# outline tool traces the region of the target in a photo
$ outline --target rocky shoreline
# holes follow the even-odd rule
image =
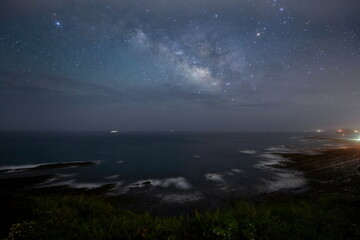
[[[305,177],[309,180],[309,185],[310,187],[309,194],[328,192],[336,192],[359,193],[360,179],[360,143],[350,143],[347,145],[339,148],[321,149],[315,150],[316,154],[288,153],[280,153],[279,155],[287,160],[275,167],[279,168],[294,169],[303,172]]]

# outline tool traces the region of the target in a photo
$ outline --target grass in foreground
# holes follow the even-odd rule
[[[54,195],[52,196],[40,196],[24,199],[28,204],[28,208],[32,209],[32,214],[22,221],[13,225],[6,239],[265,239],[323,239],[330,240],[349,239],[360,240],[360,198],[356,197],[336,195],[329,195],[323,196],[313,201],[308,200],[292,201],[288,200],[277,203],[273,201],[256,205],[240,202],[232,209],[201,213],[197,212],[191,216],[169,217],[155,217],[148,213],[140,214],[120,210],[98,197],[81,195],[60,196]]]

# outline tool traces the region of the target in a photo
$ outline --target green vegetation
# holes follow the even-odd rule
[[[31,210],[31,214],[27,214],[18,222],[12,225],[6,238],[11,239],[264,239],[324,239],[329,240],[350,239],[360,239],[360,197],[331,194],[319,197],[315,200],[282,200],[278,202],[271,200],[256,205],[244,202],[237,203],[233,208],[201,213],[196,212],[190,216],[166,217],[156,217],[148,213],[138,214],[127,211],[120,210],[99,197],[86,195],[70,195],[64,196],[54,195],[25,197],[22,201],[27,203],[27,208]]]

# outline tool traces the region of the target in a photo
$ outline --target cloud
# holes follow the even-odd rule
[[[122,102],[125,95],[122,91],[108,88],[99,85],[83,82],[73,79],[46,74],[37,73],[39,74],[21,72],[1,71],[0,74],[0,90],[1,94],[0,98],[7,100],[3,102],[19,102],[49,104],[49,103],[82,104],[102,104],[112,102]]]
[[[5,91],[32,91],[47,92],[52,94],[65,95],[87,95],[110,96],[117,96],[122,95],[121,91],[115,90],[110,89],[102,86],[67,78],[48,74],[36,73],[17,72],[11,71],[0,71],[0,90]]]
[[[141,104],[145,106],[153,104],[175,104],[186,101],[199,104],[219,104],[219,102],[227,102],[218,98],[220,97],[210,94],[202,94],[192,93],[181,89],[168,86],[163,86],[156,88],[140,88],[135,86],[109,87],[79,81],[79,80],[38,73],[39,74],[20,72],[4,71],[0,71],[0,98],[2,102],[7,104],[14,103],[28,104],[32,103],[39,104],[70,104],[75,105],[79,104],[83,105],[126,104]]]

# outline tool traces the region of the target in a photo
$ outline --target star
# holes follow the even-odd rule
[[[56,27],[58,27],[58,28],[62,26],[62,23],[60,21],[56,20],[55,23]]]
[[[360,62],[360,37],[356,27],[360,24],[353,11],[347,11],[349,4],[336,1],[314,9],[310,0],[298,0],[297,4],[282,0],[248,1],[228,0],[226,4],[220,7],[220,3],[204,0],[180,2],[174,1],[154,0],[149,4],[138,4],[133,1],[96,1],[90,5],[81,0],[75,7],[68,1],[58,3],[52,2],[35,9],[33,15],[23,10],[17,14],[0,14],[2,20],[8,17],[0,38],[0,62],[2,71],[14,69],[25,74],[31,68],[32,74],[52,75],[65,81],[99,85],[114,90],[124,92],[124,97],[115,96],[103,99],[103,90],[99,88],[99,94],[85,103],[99,108],[103,107],[94,104],[98,101],[106,105],[113,101],[128,107],[133,101],[135,105],[149,100],[149,105],[181,103],[185,106],[189,100],[199,100],[199,105],[211,101],[214,107],[225,105],[233,98],[240,104],[252,103],[261,105],[267,102],[275,105],[280,102],[296,103],[305,96],[309,96],[303,104],[318,103],[319,97],[315,94],[319,86],[325,85],[324,92],[330,95],[334,92],[329,88],[340,86],[344,101],[355,89],[359,88],[357,80],[359,72],[356,67]],[[284,89],[295,93],[282,96]],[[57,96],[56,104],[63,104],[62,99]],[[251,88],[251,85],[256,86],[256,95]],[[284,116],[287,107],[281,105]],[[39,0],[27,0],[34,3]],[[0,71],[0,83],[3,77]],[[94,96],[91,90],[88,95]],[[128,99],[125,103],[120,99]],[[73,86],[82,91],[79,86]],[[331,86],[326,85],[330,80]]]

